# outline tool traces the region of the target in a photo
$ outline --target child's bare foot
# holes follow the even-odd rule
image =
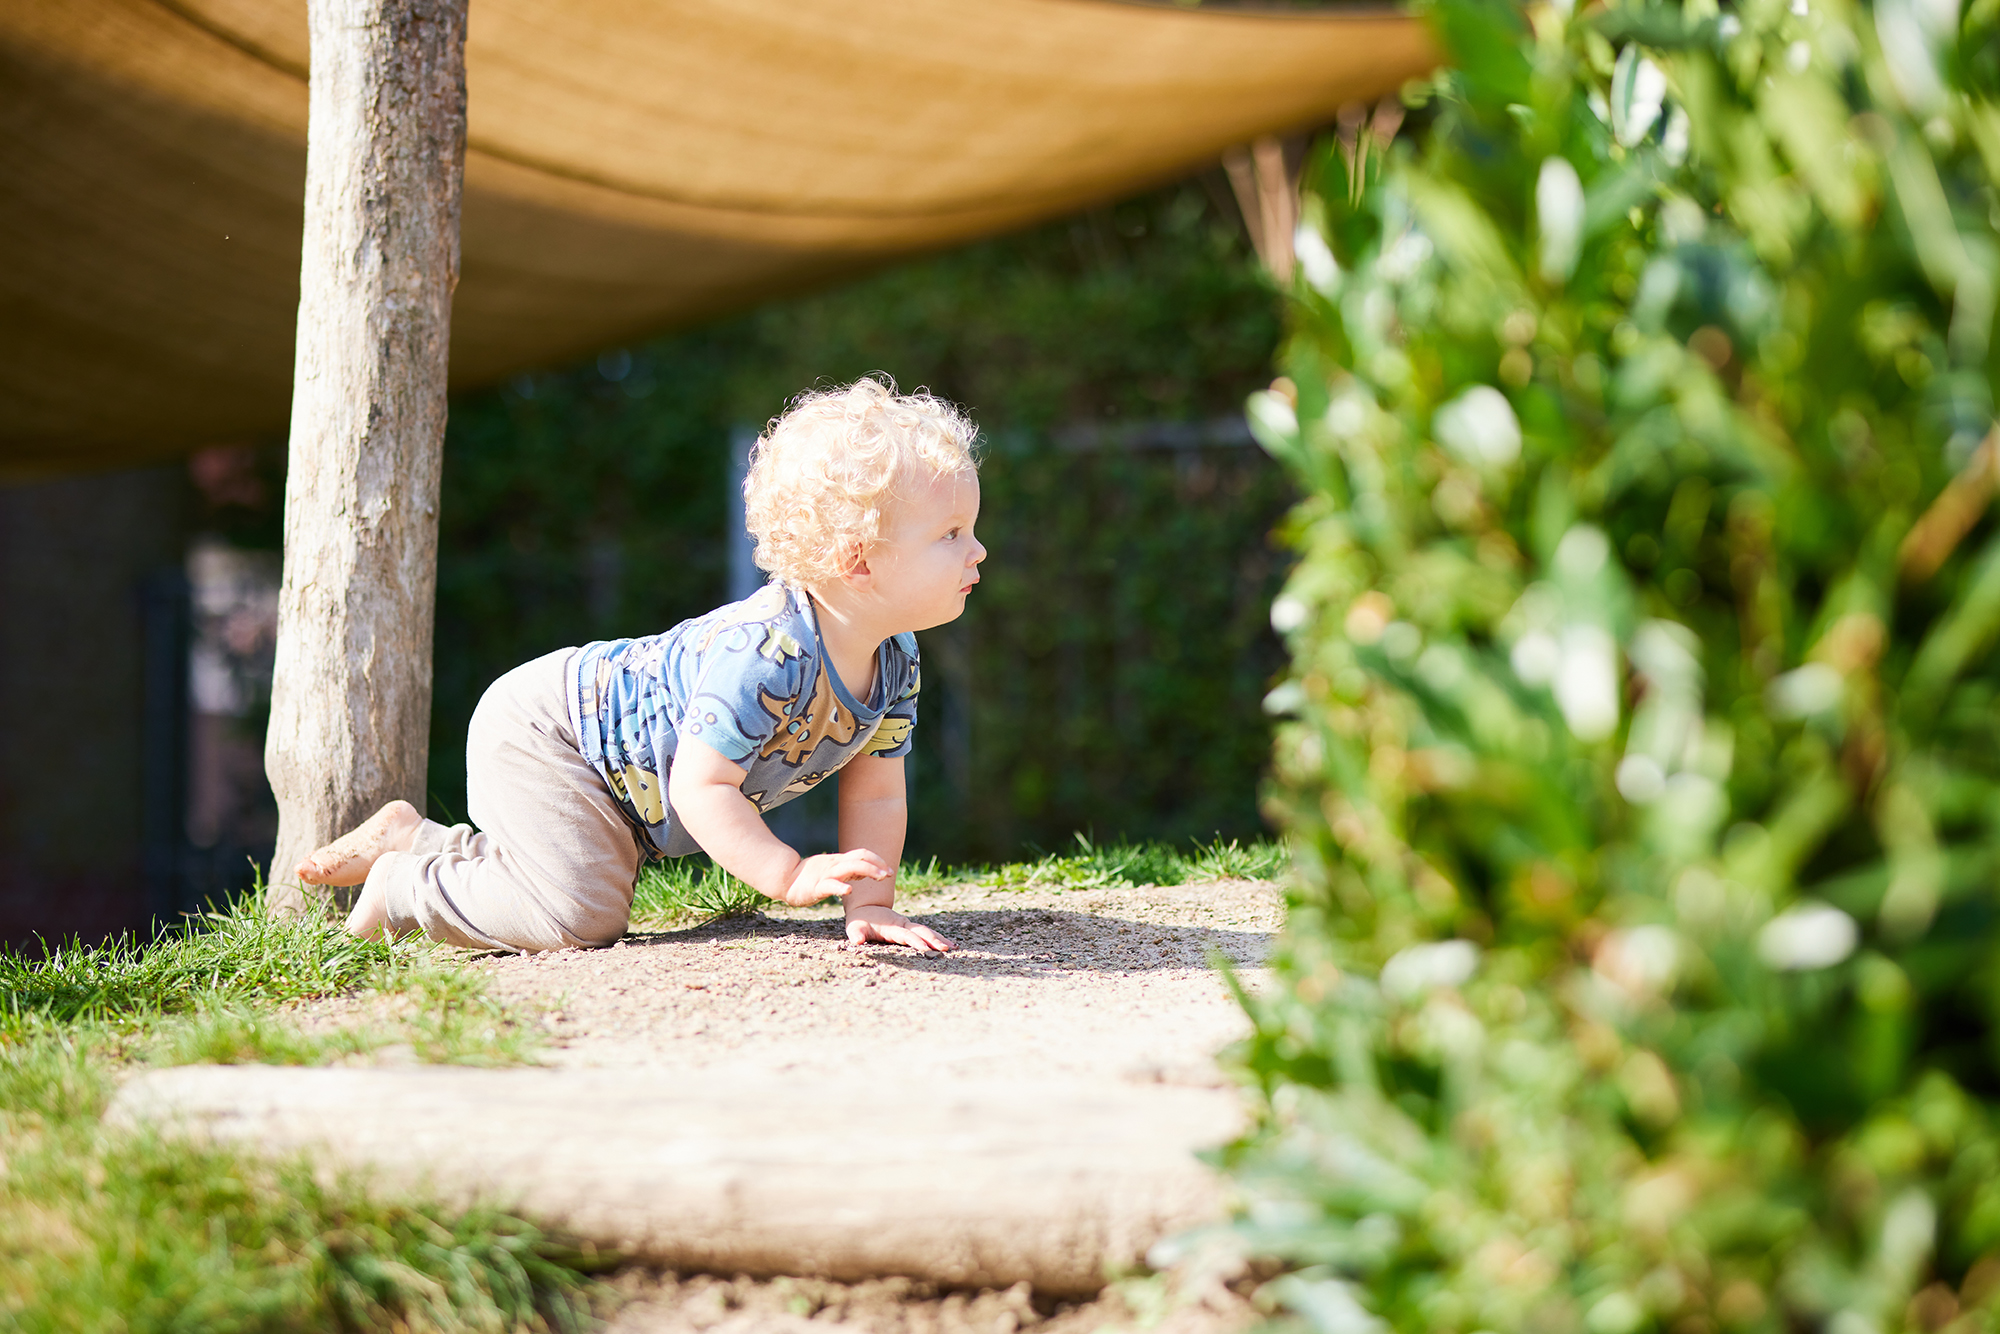
[[[364,886],[345,922],[345,931],[363,940],[386,939],[386,893],[378,886]]]
[[[408,801],[396,800],[387,804],[357,828],[311,854],[295,867],[295,873],[306,883],[338,887],[362,884],[380,855],[392,851],[409,851],[422,817]]]

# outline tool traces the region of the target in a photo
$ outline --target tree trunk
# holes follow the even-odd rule
[[[272,872],[273,907],[299,909],[306,902],[291,870],[302,857],[396,797],[424,805],[431,682],[437,527],[451,298],[456,283],[466,100],[463,58],[467,0],[310,0],[311,69],[304,241],[286,496],[283,581],[266,765],[281,815]]]

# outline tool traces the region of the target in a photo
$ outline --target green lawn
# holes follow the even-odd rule
[[[142,945],[67,946],[39,959],[0,952],[0,1325],[19,1331],[227,1331],[388,1328],[483,1331],[581,1328],[587,1308],[589,1259],[516,1218],[489,1211],[464,1212],[364,1194],[353,1181],[321,1179],[302,1161],[267,1162],[149,1134],[109,1130],[99,1120],[120,1073],[140,1066],[202,1062],[323,1063],[400,1042],[428,1061],[506,1064],[533,1059],[532,1029],[484,998],[480,977],[432,946],[359,943],[322,918],[273,919],[257,894]],[[362,1027],[310,1034],[286,1018],[286,1003],[347,992],[381,996],[383,1017]]]

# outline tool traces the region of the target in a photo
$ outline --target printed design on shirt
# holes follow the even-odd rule
[[[759,651],[763,657],[776,664],[782,666],[790,660],[803,656],[804,650],[797,639],[774,622],[769,627]]]
[[[874,755],[901,747],[914,728],[914,719],[903,717],[885,717],[881,719],[873,736],[862,750],[863,755]]]
[[[803,794],[833,774],[837,769],[826,769],[803,774],[788,784],[775,795],[788,799]]]
[[[744,600],[655,635],[585,645],[575,678],[579,749],[646,841],[660,855],[681,855],[697,848],[665,797],[668,774],[679,741],[697,740],[746,770],[742,791],[763,812],[781,806],[835,774],[857,754],[905,753],[912,739],[920,684],[915,637],[899,634],[877,651],[885,718],[849,705],[826,665],[812,606],[806,595],[773,584]]]
[[[615,678],[619,671],[618,665],[611,657],[603,657],[595,664],[594,681],[585,683],[588,691],[594,686],[594,692],[585,694],[584,705],[587,710],[594,712],[598,700],[614,696]]]
[[[782,664],[786,660],[772,651],[788,645],[792,656],[800,656],[802,650],[796,639],[779,629],[775,622],[785,614],[787,603],[782,586],[768,585],[752,597],[725,610],[728,614],[713,615],[696,650],[701,654],[708,654],[725,634],[733,634],[733,641],[724,645],[724,652],[749,652],[754,646],[772,661]],[[756,633],[760,627],[768,631],[760,647]]]
[[[753,628],[740,622],[719,621],[709,624],[697,648],[699,654],[707,654],[715,650],[718,641],[727,635],[732,637],[730,641],[723,644],[723,652],[746,652],[755,642]]]
[[[665,823],[665,806],[663,786],[657,775],[637,765],[630,765],[621,770],[610,771],[606,776],[615,796],[635,813],[641,821],[650,826]]]
[[[748,756],[735,754],[737,746],[731,735],[747,735],[743,721],[729,700],[722,695],[704,692],[693,699],[680,728],[687,736],[701,738],[714,749],[732,759],[740,762],[747,761]],[[714,735],[719,725],[726,717],[727,723],[719,736]]]
[[[775,756],[789,766],[799,766],[826,740],[843,747],[855,739],[859,726],[852,713],[842,707],[834,693],[829,671],[817,672],[814,692],[795,713],[788,713],[786,707],[791,701],[759,687],[757,700],[776,724],[776,730],[758,753],[764,760]]]

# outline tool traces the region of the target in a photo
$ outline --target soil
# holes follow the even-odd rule
[[[557,1065],[751,1066],[764,1072],[881,1069],[886,1078],[1081,1076],[1218,1086],[1213,1054],[1244,1031],[1245,1020],[1210,961],[1218,956],[1255,973],[1281,917],[1277,890],[1266,882],[1228,881],[1195,885],[1060,891],[954,888],[902,901],[903,910],[954,940],[957,950],[931,956],[890,945],[846,946],[838,907],[774,910],[676,931],[634,933],[612,949],[479,959],[497,999],[544,1011]]]
[[[1282,912],[1277,887],[1265,881],[1224,881],[1182,886],[1072,890],[952,887],[902,900],[899,907],[958,943],[948,955],[921,955],[898,946],[846,946],[837,907],[772,910],[678,930],[636,931],[610,950],[476,958],[496,998],[541,1015],[551,1043],[543,1059],[559,1067],[649,1067],[852,1075],[915,1087],[959,1079],[1050,1079],[1222,1087],[1213,1055],[1247,1028],[1213,961],[1225,958],[1253,989]],[[736,1334],[839,1329],[918,1334],[1042,1329],[1054,1334],[1136,1326],[1195,1334],[1242,1328],[1254,1317],[1246,1303],[1215,1273],[1179,1290],[1115,1285],[1093,1303],[1040,1309],[1020,1290],[942,1294],[900,1278],[845,1285],[804,1278],[764,1280],[632,1272],[619,1277],[627,1301],[610,1327],[618,1334]]]
[[[1234,1288],[1211,1277],[1196,1290],[1172,1291],[1146,1283],[1114,1286],[1094,1301],[1075,1304],[1039,1303],[1023,1283],[1009,1289],[945,1293],[900,1277],[846,1284],[809,1279],[758,1280],[697,1275],[684,1278],[633,1271],[620,1276],[615,1285],[622,1303],[602,1334],[952,1334],[1083,1334],[1142,1329],[1152,1334],[1236,1334],[1256,1321],[1255,1307]]]

